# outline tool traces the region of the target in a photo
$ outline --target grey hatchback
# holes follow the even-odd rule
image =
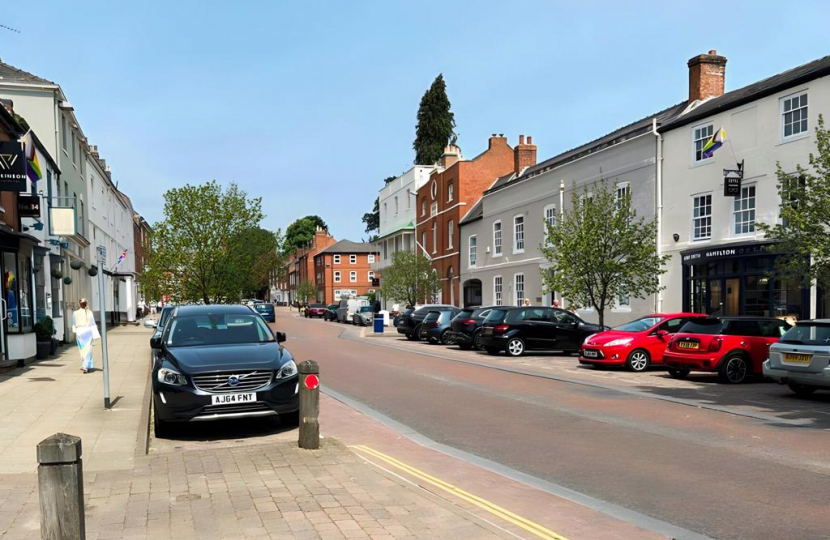
[[[830,390],[830,319],[813,320],[797,322],[796,326],[788,330],[779,341],[770,347],[769,358],[763,363],[763,372],[765,376],[781,384],[787,384],[792,391],[801,396],[807,396],[819,389]]]

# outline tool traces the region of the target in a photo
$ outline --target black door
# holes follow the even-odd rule
[[[555,348],[558,350],[569,351],[577,350],[581,344],[584,337],[579,329],[580,320],[572,314],[564,310],[552,308],[550,310],[555,333],[557,339]]]

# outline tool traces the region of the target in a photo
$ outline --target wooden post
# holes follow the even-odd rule
[[[299,428],[299,447],[306,449],[319,449],[319,424],[318,420],[319,410],[319,367],[317,363],[311,360],[306,360],[297,365],[300,376],[299,389],[299,413],[300,417]]]
[[[37,445],[38,475],[41,524],[41,538],[47,540],[83,540],[85,536],[84,499],[83,493],[82,447],[80,438],[72,435],[58,433],[44,440]]]

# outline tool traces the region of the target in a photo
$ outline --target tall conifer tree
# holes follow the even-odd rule
[[[414,164],[431,165],[439,160],[447,144],[456,142],[454,132],[455,124],[454,115],[451,110],[451,105],[446,93],[446,85],[442,74],[439,74],[421,99],[417,117],[416,138],[413,145],[416,154]]]

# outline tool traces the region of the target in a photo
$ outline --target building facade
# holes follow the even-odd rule
[[[143,303],[147,306],[152,299],[147,297],[144,292],[142,284],[142,278],[143,272],[149,259],[149,236],[152,230],[146,220],[140,215],[136,213],[133,216],[133,242],[135,258],[136,288],[137,304]]]
[[[373,269],[379,277],[382,287],[382,269],[391,264],[394,253],[401,251],[414,252],[415,248],[416,196],[418,191],[428,180],[432,172],[437,171],[437,165],[429,166],[417,165],[384,186],[381,190],[378,198],[379,214],[379,236],[375,243],[376,250],[380,255],[374,264]],[[384,309],[391,309],[396,299],[381,299]]]
[[[303,283],[307,281],[316,286],[317,285],[315,263],[314,257],[323,250],[336,243],[336,240],[329,234],[327,230],[317,227],[314,235],[306,246],[295,251],[291,259],[288,274],[288,302],[293,303],[300,300],[297,296],[297,288]]]
[[[430,301],[461,305],[460,272],[460,220],[481,197],[484,191],[492,185],[496,179],[514,170],[514,153],[504,136],[495,134],[490,137],[487,150],[470,160],[464,160],[458,147],[448,146],[439,164],[439,170],[433,172],[428,181],[417,190],[416,217],[416,247],[431,260],[433,272],[437,274],[441,287],[438,295]]]
[[[663,202],[664,224],[660,238],[663,251],[672,255],[665,281],[666,289],[662,305],[667,312],[683,310],[728,315],[748,315],[803,318],[828,316],[830,296],[815,287],[802,288],[797,282],[785,279],[775,270],[776,254],[766,249],[770,242],[757,227],[758,222],[774,224],[780,221],[780,198],[778,190],[777,163],[787,173],[796,173],[798,164],[809,169],[809,154],[816,152],[815,130],[819,115],[830,113],[830,58],[824,58],[792,69],[723,95],[723,80],[726,60],[713,52],[690,60],[690,77],[695,61],[716,78],[701,86],[710,90],[697,100],[691,99],[687,111],[660,129],[663,140],[665,192]],[[722,129],[726,136],[726,143],[709,156],[701,151],[701,141]],[[724,186],[726,171],[737,171],[741,163],[743,168],[740,184],[727,194]],[[721,84],[717,86],[718,68],[722,71]]]
[[[337,302],[344,297],[364,296],[369,293],[375,293],[378,287],[373,284],[377,272],[373,269],[379,255],[374,243],[357,243],[346,240],[342,240],[319,252],[314,258],[315,281],[317,288],[317,301],[326,304]]]

